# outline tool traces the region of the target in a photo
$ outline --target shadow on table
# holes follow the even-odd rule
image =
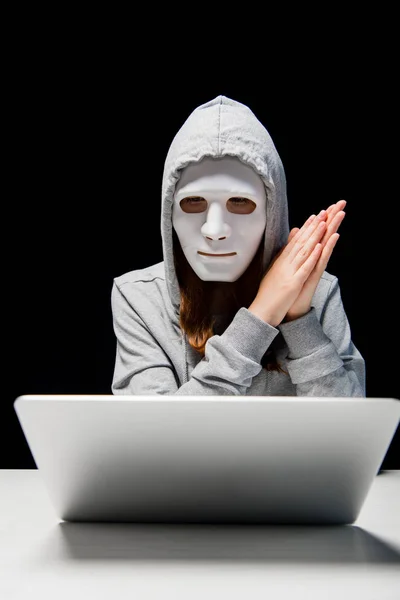
[[[184,524],[82,523],[60,522],[47,541],[45,551],[50,556],[73,560],[106,560],[161,561],[219,561],[258,562],[288,564],[293,563],[302,564],[323,563],[344,565],[358,563],[400,564],[400,550],[355,525],[329,526],[292,526],[253,524]]]

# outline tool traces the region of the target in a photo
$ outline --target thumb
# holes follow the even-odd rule
[[[269,268],[271,268],[274,263],[279,257],[285,249],[287,245],[293,238],[299,230],[299,228],[293,228],[290,232],[285,246],[282,247],[277,253],[274,258],[271,262]]]
[[[288,243],[290,242],[299,230],[299,229],[297,226],[290,231],[288,238]]]

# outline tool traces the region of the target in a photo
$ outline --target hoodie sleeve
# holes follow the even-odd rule
[[[334,277],[329,287],[326,299],[321,310],[317,311],[315,306],[304,316],[291,322],[281,323],[278,327],[283,336],[288,348],[288,353],[286,359],[286,366],[298,396],[365,397],[365,361],[351,340],[350,326],[342,302],[338,279]]]
[[[112,394],[147,395],[151,394],[178,395],[245,395],[254,377],[262,370],[261,361],[262,357],[278,333],[277,329],[264,322],[244,308],[240,309],[222,335],[215,335],[207,341],[204,358],[194,368],[188,381],[180,385],[173,362],[145,323],[114,283],[111,296],[112,304],[113,325],[116,337],[116,356],[112,386]],[[184,354],[181,347],[181,341],[177,339],[176,360],[181,360]]]

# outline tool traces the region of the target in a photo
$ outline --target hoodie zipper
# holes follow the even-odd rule
[[[186,383],[188,380],[188,367],[187,348],[187,342],[186,335],[187,334],[183,333],[183,337],[184,355],[184,359],[183,378],[183,383]]]

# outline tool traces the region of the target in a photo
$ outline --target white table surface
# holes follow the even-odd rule
[[[357,521],[352,525],[327,527],[246,525],[68,523],[57,518],[37,469],[23,470],[0,470],[0,600],[52,599],[95,600],[109,599],[151,600],[155,599],[222,600],[248,599],[339,600],[359,598],[365,600],[400,600],[400,470],[387,470],[377,475]]]

